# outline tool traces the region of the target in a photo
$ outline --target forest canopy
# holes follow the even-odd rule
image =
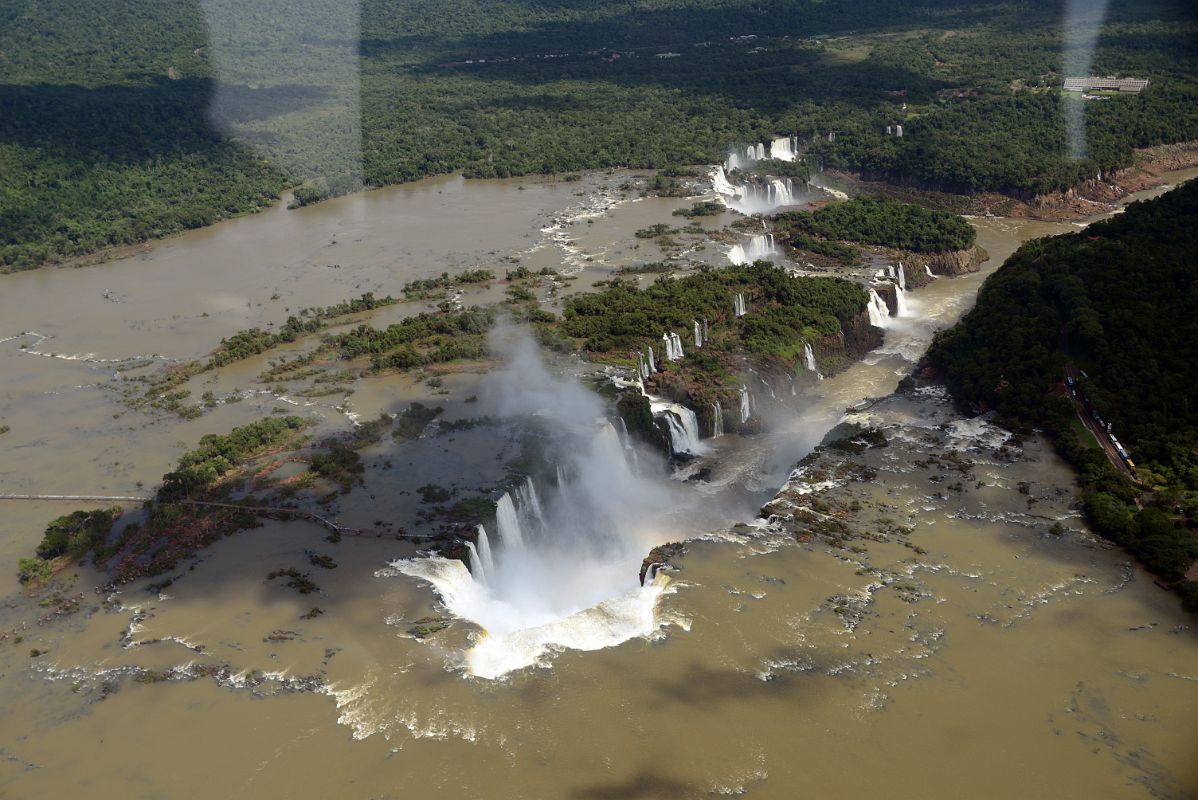
[[[459,170],[473,178],[615,167],[666,168],[720,161],[731,146],[795,135],[813,162],[958,191],[1046,192],[1133,163],[1133,148],[1198,138],[1198,12],[1188,3],[1166,0],[1112,6],[1095,53],[1094,71],[1149,77],[1145,93],[1081,105],[1089,155],[1069,157],[1062,100],[1061,3],[849,0],[666,0],[532,4],[482,0],[428,0],[399,4],[368,1],[351,14],[323,4],[298,4],[284,20],[268,8],[217,4],[47,0],[0,9],[0,269],[19,269],[170,234],[265,207],[291,186],[296,206],[357,189]],[[904,125],[904,137],[886,135],[892,124]]]
[[[994,409],[1010,426],[1047,428],[1061,453],[1078,468],[1087,515],[1098,531],[1128,547],[1155,572],[1170,581],[1179,581],[1198,553],[1198,406],[1193,389],[1198,317],[1198,181],[1192,181],[1157,199],[1130,204],[1124,213],[1078,233],[1036,240],[1023,245],[982,287],[976,305],[956,327],[937,336],[928,354],[929,362],[941,372],[956,399],[976,407]],[[1084,372],[1080,390],[1132,454],[1140,481],[1155,489],[1142,510],[1136,506],[1137,491],[1078,430],[1072,405],[1051,387],[1063,382],[1067,365]],[[1198,604],[1198,584],[1182,588]]]
[[[816,210],[786,212],[775,217],[775,229],[788,238],[804,239],[811,237],[827,240],[849,241],[927,253],[962,250],[972,247],[976,239],[974,228],[958,215],[879,197],[854,199],[832,204]]]

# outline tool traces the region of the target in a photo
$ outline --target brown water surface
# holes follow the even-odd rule
[[[134,583],[112,596],[91,591],[103,578],[81,566],[65,591],[84,595],[80,612],[39,626],[45,610],[22,594],[14,576],[17,559],[31,553],[47,520],[75,505],[6,502],[0,528],[0,630],[18,629],[0,645],[0,793],[9,797],[681,798],[741,795],[756,797],[1194,797],[1197,786],[1198,642],[1176,599],[1087,532],[1076,511],[1072,475],[1037,438],[1015,446],[983,422],[961,420],[936,392],[885,400],[849,419],[882,428],[890,445],[855,455],[826,455],[790,480],[784,494],[814,493],[857,533],[839,546],[820,537],[801,544],[785,528],[759,522],[694,541],[660,583],[656,634],[601,651],[570,651],[494,682],[463,673],[460,655],[480,632],[461,620],[422,640],[413,630],[446,614],[429,588],[388,566],[414,550],[390,539],[348,538],[334,545],[312,524],[274,522],[223,540],[156,592]],[[225,223],[159,244],[143,255],[96,267],[3,276],[0,339],[33,330],[42,335],[0,343],[0,424],[0,492],[143,493],[204,433],[227,430],[275,409],[317,416],[326,431],[419,401],[444,405],[446,420],[473,416],[478,375],[450,376],[439,389],[402,375],[359,379],[351,396],[283,400],[254,379],[277,353],[196,380],[222,393],[237,388],[262,392],[188,422],[126,409],[112,360],[150,353],[173,359],[197,358],[236,329],[282,322],[290,309],[334,303],[365,291],[396,294],[405,281],[473,267],[548,266],[580,276],[573,284],[542,284],[545,300],[584,288],[619,266],[663,257],[634,230],[672,218],[689,200],[622,201],[618,174],[565,183],[439,179]],[[768,495],[854,402],[890,393],[939,329],[969,308],[981,282],[1021,241],[1072,227],[1014,220],[972,220],[991,259],[980,274],[935,281],[912,295],[913,317],[894,322],[880,351],[814,388],[768,438],[719,440],[715,476]],[[335,509],[350,524],[418,523],[412,488],[428,481],[463,491],[494,484],[520,447],[508,430],[484,426],[365,451],[371,476]],[[320,592],[303,596],[265,574],[288,566],[310,573]],[[838,480],[843,461],[877,470],[871,482]],[[696,237],[693,258],[717,261],[722,246]],[[423,309],[416,302],[378,312],[385,321]],[[308,549],[336,558],[332,571],[311,566]]]

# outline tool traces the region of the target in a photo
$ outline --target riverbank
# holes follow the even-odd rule
[[[1067,190],[1025,198],[990,192],[963,195],[897,182],[872,180],[853,173],[829,169],[826,174],[836,186],[854,194],[877,194],[960,214],[1032,219],[1050,222],[1081,222],[1111,213],[1125,203],[1129,196],[1162,189],[1178,179],[1176,173],[1198,171],[1198,141],[1140,149],[1135,152],[1135,166],[1085,181]]]

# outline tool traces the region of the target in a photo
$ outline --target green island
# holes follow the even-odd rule
[[[393,5],[367,1],[353,27],[327,9],[305,6],[280,25],[265,8],[218,12],[191,2],[166,7],[144,0],[75,3],[54,0],[5,11],[0,41],[0,270],[24,269],[133,244],[267,207],[289,186],[297,206],[352,191],[457,171],[473,178],[566,173],[619,166],[670,169],[722,161],[729,147],[793,134],[811,162],[894,181],[956,192],[1001,192],[1025,198],[1070,187],[1099,173],[1133,167],[1137,148],[1198,139],[1198,58],[1190,45],[1198,26],[1193,4],[1168,0],[1111,7],[1094,59],[1094,73],[1149,75],[1147,90],[1076,108],[1089,130],[1084,157],[1072,158],[1063,136],[1072,97],[1062,95],[1061,4],[978,0],[947,7],[929,0],[899,6],[882,0],[758,4],[742,0],[656,0],[652,2],[535,5],[451,0]],[[665,176],[660,188],[674,194],[677,179]],[[898,123],[906,130],[901,138],[885,131]]]
[[[976,233],[968,223],[957,215],[883,197],[853,199],[827,205],[814,211],[790,211],[773,217],[775,229],[782,233],[784,240],[803,246],[813,240],[848,241],[922,253],[931,253],[969,249],[976,243]]]
[[[714,431],[714,402],[726,409],[735,409],[744,383],[741,376],[749,366],[787,380],[813,380],[817,377],[804,366],[804,346],[812,348],[825,372],[833,373],[881,342],[865,315],[867,296],[860,284],[838,278],[794,277],[765,262],[739,268],[709,269],[681,277],[663,276],[642,290],[618,278],[604,291],[568,298],[559,329],[594,360],[636,367],[651,347],[661,371],[650,375],[646,387],[694,409],[703,431],[709,435]],[[663,349],[662,334],[678,334],[686,357],[677,361],[667,360]],[[624,401],[621,410],[628,422],[630,409],[639,407],[636,429],[643,429],[649,400],[640,397]],[[752,313],[737,317],[733,309],[738,294]],[[695,322],[703,332],[703,347],[693,347]],[[727,430],[751,427],[746,423],[734,424],[726,420]]]
[[[1198,279],[1193,266],[1198,243],[1198,182],[1191,181],[1159,198],[1130,205],[1124,213],[1078,233],[1034,240],[1022,246],[981,288],[976,307],[954,328],[938,335],[926,357],[959,401],[977,410],[994,410],[1002,423],[1018,430],[1045,428],[1062,456],[1077,469],[1086,517],[1097,532],[1125,547],[1165,582],[1182,593],[1189,608],[1198,608],[1198,580],[1186,573],[1198,557],[1198,407],[1192,390],[1193,342],[1198,341]],[[1088,410],[1108,423],[1135,463],[1134,482],[1097,445],[1093,434],[1077,421]],[[1072,388],[1090,404],[1086,409],[1071,401]]]

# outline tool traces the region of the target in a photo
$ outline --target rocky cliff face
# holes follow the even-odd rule
[[[933,274],[940,276],[955,276],[978,271],[980,267],[989,257],[987,252],[979,246],[975,246],[970,249],[933,254],[927,257],[926,263],[930,268]],[[927,279],[926,273],[922,278]]]
[[[887,248],[870,248],[872,252],[881,257],[891,264],[902,262],[905,268],[906,281],[908,289],[917,289],[929,283],[934,279],[928,276],[926,266],[936,276],[951,277],[977,271],[988,258],[988,253],[981,247],[975,246],[964,250],[935,253],[925,253]]]
[[[852,362],[863,358],[867,353],[881,345],[883,340],[883,332],[869,323],[868,313],[864,311],[842,324],[841,333],[820,339],[812,346],[822,373],[826,375],[833,374],[847,367]]]

